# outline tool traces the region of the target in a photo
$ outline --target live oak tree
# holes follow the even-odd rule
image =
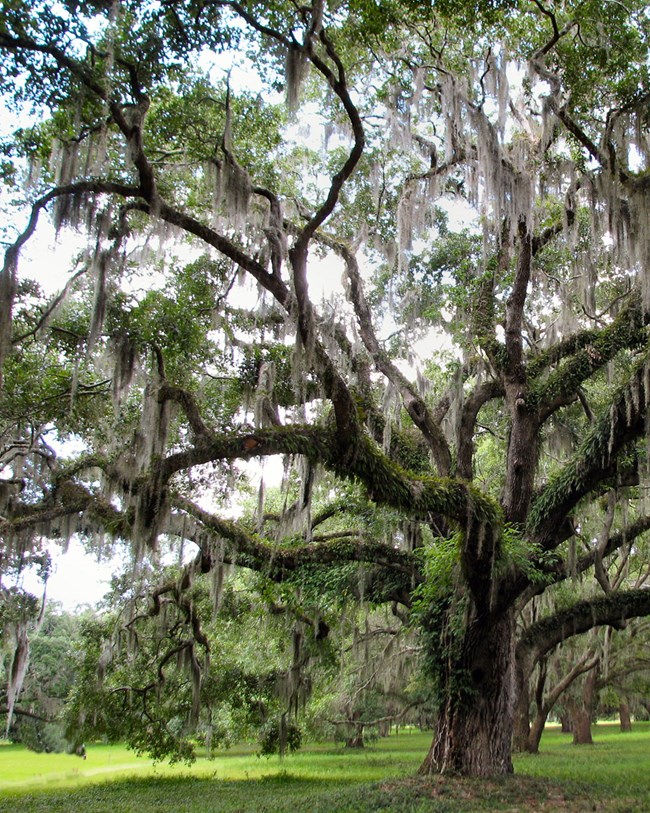
[[[36,751],[73,751],[78,742],[66,740],[62,714],[62,710],[76,678],[75,657],[83,615],[68,613],[55,604],[46,608],[37,630],[29,629],[29,662],[22,686],[19,703],[14,704],[12,711],[12,725],[9,733],[12,741],[19,742]],[[7,713],[6,698],[2,697],[2,712]]]
[[[262,754],[299,747],[300,730],[286,706],[301,702],[309,692],[309,662],[321,659],[326,642],[308,625],[299,626],[286,606],[256,598],[251,576],[241,575],[228,580],[218,595],[219,610],[216,614],[209,580],[197,578],[179,601],[165,601],[165,593],[158,588],[161,575],[144,568],[135,579],[131,572],[113,580],[108,612],[86,620],[82,627],[77,656],[73,659],[76,680],[62,716],[68,737],[79,743],[101,736],[109,740],[124,742],[139,753],[172,761],[193,759],[198,748],[209,757],[214,749],[247,739],[259,740]],[[186,620],[191,605],[192,623],[202,642],[210,644],[210,658],[193,665],[194,641]],[[178,568],[165,568],[166,580],[178,590]],[[150,595],[160,603],[164,619],[149,610]]]
[[[130,542],[138,562],[168,539],[197,553],[179,576],[155,587],[145,613],[149,620],[171,615],[195,693],[188,714],[199,700],[210,645],[190,596],[195,576],[212,573],[217,596],[228,564],[251,569],[278,583],[362,561],[367,599],[409,616],[421,635],[425,673],[437,705],[436,735],[422,769],[482,776],[509,772],[517,682],[515,645],[529,653],[600,624],[619,624],[650,611],[650,590],[620,587],[541,620],[517,642],[517,614],[527,601],[576,571],[576,538],[587,539],[580,572],[598,574],[603,557],[638,540],[650,526],[645,510],[649,236],[647,11],[643,3],[494,0],[488,3],[348,2],[73,2],[5,4],[0,22],[1,80],[7,106],[42,119],[15,132],[3,145],[3,171],[13,211],[0,283],[0,352],[3,368],[3,557],[73,532]],[[19,276],[19,256],[48,217],[63,238],[74,229],[86,239],[61,295],[50,302]],[[262,487],[256,517],[248,523],[225,518],[245,461],[284,455],[288,496],[276,522],[266,517]],[[585,519],[606,495],[632,506],[602,535],[583,537]],[[373,525],[345,496],[358,491],[391,520]],[[312,495],[322,477],[333,478],[328,506],[312,511]],[[325,276],[335,290],[332,304],[311,293]]]

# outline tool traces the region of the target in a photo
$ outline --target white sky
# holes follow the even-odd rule
[[[49,548],[53,558],[53,570],[47,582],[47,599],[60,602],[65,610],[72,611],[87,605],[94,606],[108,590],[111,576],[121,570],[121,559],[117,557],[110,561],[98,561],[96,557],[90,556],[79,541],[74,538],[70,541],[67,553],[63,554],[60,548],[53,543]],[[29,570],[23,576],[21,584],[27,590],[38,596],[42,595],[43,585]]]

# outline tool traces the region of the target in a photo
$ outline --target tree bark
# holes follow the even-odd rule
[[[578,703],[574,708],[572,713],[573,727],[573,743],[577,745],[589,745],[593,744],[593,739],[591,729],[591,710],[584,707]]]
[[[360,749],[364,748],[363,729],[358,729],[353,736],[347,739],[346,744],[346,748]]]
[[[632,732],[632,724],[629,705],[627,698],[622,697],[619,704],[619,712],[621,732]]]
[[[573,727],[571,717],[567,710],[560,715],[561,733],[569,734],[573,734]]]
[[[359,721],[362,714],[358,711],[354,711],[350,719],[350,724],[354,726],[354,732],[346,741],[346,748],[364,748],[364,724]]]
[[[570,706],[573,728],[573,743],[578,745],[593,744],[591,727],[595,700],[597,695],[597,685],[599,670],[597,666],[588,673],[583,685],[583,689],[581,698]]]
[[[420,774],[448,773],[474,777],[486,777],[512,773],[511,749],[515,708],[514,613],[509,611],[495,621],[483,620],[480,616],[475,619],[464,639],[460,657],[455,662],[455,668],[447,674],[447,683],[443,686],[434,737],[430,750],[420,769]]]
[[[513,750],[516,752],[521,752],[526,750],[529,739],[530,731],[530,677],[526,670],[522,668],[521,664],[517,664],[516,669],[517,691],[517,695],[514,726],[513,743]]]

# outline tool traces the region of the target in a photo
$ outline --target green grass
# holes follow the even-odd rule
[[[650,725],[636,724],[634,733],[622,735],[614,725],[597,726],[594,747],[573,747],[570,737],[551,729],[544,735],[540,756],[516,756],[516,777],[490,781],[451,779],[422,780],[414,775],[430,743],[430,735],[414,732],[391,737],[361,751],[348,751],[327,745],[311,746],[283,760],[256,757],[251,747],[235,748],[210,761],[200,758],[194,766],[155,765],[120,746],[89,745],[87,761],[71,755],[35,755],[17,746],[0,746],[0,811],[67,813],[74,810],[89,813],[457,813],[540,811],[547,813],[594,811],[609,813],[650,813]]]

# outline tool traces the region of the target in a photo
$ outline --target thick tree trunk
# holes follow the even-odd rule
[[[573,742],[577,745],[589,745],[593,744],[593,739],[591,729],[591,710],[585,708],[580,705],[577,705],[572,716],[573,724]]]
[[[561,733],[572,734],[573,730],[571,717],[567,709],[560,715]]]
[[[443,773],[454,773],[467,776],[484,777],[512,773],[511,747],[514,724],[515,696],[514,615],[510,612],[490,626],[479,618],[472,625],[465,637],[457,669],[448,676],[448,684],[443,687],[445,698],[440,707],[433,741],[429,752],[420,769],[420,774]],[[463,681],[470,686],[462,690]]]
[[[628,732],[632,731],[632,725],[629,706],[627,698],[621,698],[619,706],[620,727],[622,732]]]

